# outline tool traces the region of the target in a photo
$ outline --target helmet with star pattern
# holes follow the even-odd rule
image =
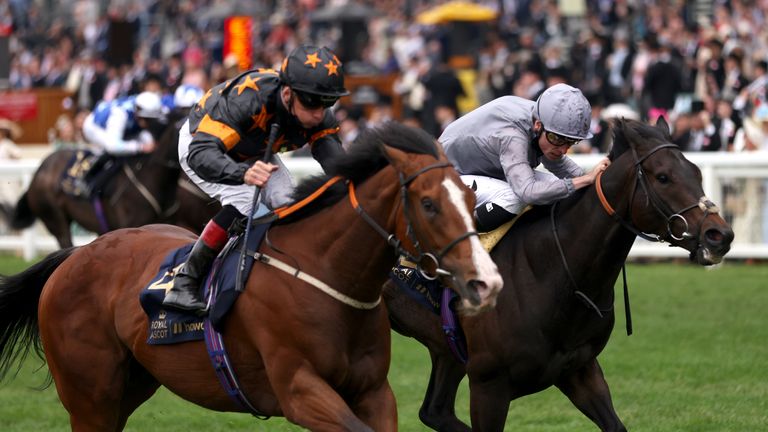
[[[332,106],[341,96],[345,96],[350,93],[344,86],[344,77],[341,63],[334,53],[326,47],[319,47],[303,45],[296,48],[284,59],[280,72],[281,80],[295,92],[303,104],[308,107],[323,106]]]

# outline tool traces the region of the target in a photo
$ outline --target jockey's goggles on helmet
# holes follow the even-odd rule
[[[321,95],[303,92],[301,91],[293,90],[294,94],[296,95],[300,102],[304,107],[309,109],[326,108],[330,108],[340,99],[336,96],[331,96]]]
[[[544,130],[545,136],[548,141],[553,145],[557,147],[566,146],[572,146],[577,143],[581,141],[580,139],[571,138],[556,134],[556,133]]]

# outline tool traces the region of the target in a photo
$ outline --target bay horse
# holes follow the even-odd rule
[[[397,429],[396,402],[387,379],[390,357],[390,327],[385,306],[379,301],[383,284],[397,256],[390,246],[436,264],[441,274],[452,273],[456,290],[471,310],[491,308],[501,287],[501,277],[473,230],[471,211],[475,201],[435,140],[424,132],[394,123],[361,135],[346,155],[340,156],[328,173],[343,178],[306,206],[271,225],[260,253],[279,253],[287,262],[350,299],[344,303],[296,276],[256,261],[245,288],[221,325],[231,363],[251,404],[265,416],[284,416],[290,421],[313,431],[392,431]],[[150,225],[113,231],[84,246],[57,251],[20,274],[0,280],[0,364],[6,374],[15,353],[42,347],[60,399],[69,414],[72,431],[122,431],[129,415],[162,385],[186,400],[213,410],[245,412],[219,385],[202,340],[173,345],[147,345],[148,321],[139,303],[139,292],[153,277],[166,254],[196,239],[189,231],[169,225]],[[327,182],[329,176],[317,176],[303,181],[296,193],[297,201]]]
[[[174,118],[170,118],[167,127],[156,136],[157,149],[149,155],[138,155],[125,158],[124,165],[105,186],[101,201],[108,230],[127,227],[134,227],[157,222],[177,224],[197,232],[201,231],[205,224],[220,208],[215,200],[202,198],[197,195],[192,195],[177,182],[186,177],[180,167],[177,154],[178,132],[176,124],[182,114],[178,113]],[[48,155],[37,169],[27,190],[20,197],[12,214],[10,226],[15,229],[23,229],[32,225],[37,218],[41,220],[49,232],[55,237],[61,248],[72,247],[71,222],[76,222],[90,232],[102,233],[104,229],[98,218],[92,200],[71,196],[62,189],[63,174],[80,149],[60,149]]]
[[[428,386],[419,414],[423,424],[440,431],[469,431],[469,427],[456,417],[454,408],[457,389],[464,375],[469,377],[471,429],[481,431],[503,431],[511,400],[555,386],[580,410],[603,431],[626,431],[614,408],[609,390],[597,358],[607,343],[614,325],[614,284],[638,235],[664,241],[690,251],[690,259],[703,266],[718,263],[729,250],[734,233],[703,193],[700,169],[684,157],[679,148],[671,143],[667,124],[661,119],[655,127],[628,120],[617,120],[613,126],[614,144],[609,156],[612,163],[595,184],[569,198],[548,206],[535,206],[519,218],[491,252],[505,282],[495,308],[479,315],[459,317],[467,343],[468,359],[466,365],[457,360],[446,341],[438,315],[421,313],[421,306],[394,284],[388,282],[383,290],[393,329],[404,335],[414,337],[428,348],[432,365]]]

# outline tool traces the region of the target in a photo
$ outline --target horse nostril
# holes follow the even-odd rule
[[[714,246],[719,246],[726,242],[728,235],[717,229],[710,229],[705,232],[705,237],[708,243]]]

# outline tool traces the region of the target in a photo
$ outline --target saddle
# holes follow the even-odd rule
[[[103,187],[107,182],[119,169],[122,165],[122,158],[116,157],[106,153],[96,154],[87,149],[82,149],[75,152],[63,173],[61,180],[62,190],[68,195],[77,198],[90,199],[95,194],[100,193]]]
[[[149,324],[147,343],[151,345],[164,345],[204,339],[204,323],[207,318],[215,330],[219,330],[224,319],[239,295],[236,289],[236,278],[242,244],[245,240],[242,231],[232,236],[214,261],[209,273],[203,280],[203,295],[210,304],[208,317],[200,317],[193,311],[184,311],[163,307],[162,303],[166,293],[172,286],[174,276],[184,263],[192,248],[193,242],[170,252],[162,262],[157,274],[140,293],[140,303],[148,317]],[[270,224],[265,223],[252,226],[246,246],[248,252],[257,250]],[[248,253],[245,258],[245,263],[242,269],[242,280],[247,281],[255,260],[252,253]]]

